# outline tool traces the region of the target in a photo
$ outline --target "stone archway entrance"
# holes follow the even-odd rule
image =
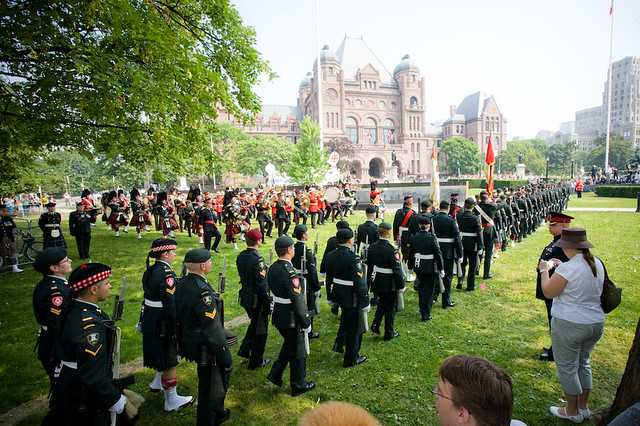
[[[373,178],[377,178],[378,179],[383,177],[384,167],[383,161],[379,158],[374,158],[370,160],[369,165],[369,176]]]
[[[351,163],[349,171],[352,176],[357,179],[362,179],[362,165],[360,161],[359,160],[355,160],[351,162]]]

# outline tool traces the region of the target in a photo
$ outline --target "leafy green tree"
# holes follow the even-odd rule
[[[349,139],[345,137],[335,138],[326,143],[325,144],[325,148],[328,153],[335,151],[339,154],[339,160],[337,164],[337,168],[344,173],[351,173],[352,162],[351,159],[354,158],[354,145]]]
[[[255,31],[243,23],[235,7],[227,0],[187,0],[172,2],[162,0],[93,2],[84,0],[67,0],[31,1],[7,0],[0,3],[0,88],[2,103],[0,110],[0,181],[16,180],[45,149],[74,148],[94,156],[104,154],[113,159],[120,155],[126,160],[152,160],[162,157],[175,175],[184,164],[181,159],[208,139],[208,129],[220,106],[243,120],[259,110],[261,101],[252,90],[262,76],[273,77],[268,65],[255,48]]]
[[[301,184],[315,184],[324,180],[324,175],[329,169],[326,152],[320,148],[319,140],[320,138],[320,131],[318,125],[310,117],[305,117],[300,126],[300,136],[298,144],[295,147],[289,168],[285,170],[294,182]]]
[[[451,175],[457,174],[458,170],[463,174],[470,174],[477,173],[480,162],[480,152],[476,143],[466,138],[458,136],[454,136],[444,141],[440,150],[444,154],[439,157],[443,171],[447,172]]]
[[[522,161],[525,165],[527,171],[540,175],[544,174],[546,166],[546,159],[548,147],[545,141],[540,139],[530,139],[526,140],[516,140],[508,142],[507,147],[499,156],[500,166],[502,172],[515,172],[515,167],[519,160],[519,156],[522,156]]]
[[[266,164],[271,163],[275,166],[277,170],[286,171],[293,156],[295,148],[288,140],[276,136],[258,135],[258,136],[247,138],[241,141],[238,147],[237,158],[237,166],[236,171],[245,175],[251,176],[256,175],[264,175]]]
[[[628,163],[632,161],[634,153],[633,145],[630,140],[626,140],[618,136],[612,136],[610,137],[609,158],[609,163],[610,165],[619,169],[623,169]],[[590,170],[591,166],[595,165],[600,168],[604,167],[605,147],[606,140],[604,134],[596,139],[595,146],[589,153],[587,166],[584,168]]]
[[[571,164],[576,155],[576,143],[563,143],[561,144],[556,144],[549,147],[548,152],[550,174],[558,176],[569,176],[571,172]]]

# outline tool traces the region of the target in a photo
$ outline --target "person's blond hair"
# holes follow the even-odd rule
[[[300,419],[298,425],[301,426],[381,426],[375,417],[370,414],[363,408],[356,405],[344,402],[332,401],[320,404],[315,408],[306,412]]]

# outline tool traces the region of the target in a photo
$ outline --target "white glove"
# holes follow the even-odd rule
[[[439,272],[441,278],[444,278],[445,276],[445,271],[443,270],[441,270],[440,273]]]
[[[366,307],[360,309],[365,312],[370,312],[371,308],[371,305],[369,305],[366,306]]]
[[[312,330],[312,326],[307,327],[304,331],[308,334],[309,332],[310,334]]]
[[[126,401],[127,403],[127,398],[123,395],[121,394],[120,398],[114,405],[109,408],[109,411],[113,413],[120,414],[122,413],[125,407]]]
[[[478,253],[479,256],[482,256],[484,252],[484,250],[479,250]]]

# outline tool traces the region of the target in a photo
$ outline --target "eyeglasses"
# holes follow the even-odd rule
[[[442,398],[447,399],[453,402],[455,402],[456,401],[452,398],[442,394],[439,389],[437,385],[435,385],[433,389],[431,391],[432,394]]]

